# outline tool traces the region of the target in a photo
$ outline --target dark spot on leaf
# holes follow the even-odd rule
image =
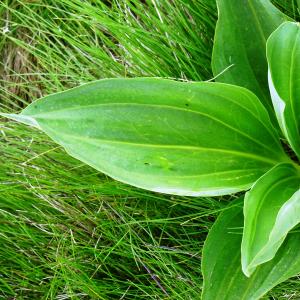
[[[189,107],[189,104],[187,103],[186,102],[185,106]]]
[[[151,165],[147,162],[145,162],[144,165]]]

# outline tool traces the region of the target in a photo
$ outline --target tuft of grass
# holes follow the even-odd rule
[[[299,22],[300,18],[300,8],[299,10],[300,5],[300,1],[298,0],[273,0],[272,2],[282,11],[292,18]]]
[[[0,298],[20,297],[19,299],[142,299],[147,296],[152,299],[197,299],[201,291],[201,246],[216,214],[224,207],[225,203],[211,198],[204,199],[166,196],[139,190],[111,180],[68,156],[40,133],[15,124],[2,124],[0,164],[5,167],[0,169],[0,258],[1,264],[0,287]]]
[[[111,1],[108,5],[105,1],[57,0],[32,1],[16,0],[0,4],[3,18],[4,32],[2,42],[3,71],[2,88],[2,107],[12,106],[15,110],[18,105],[25,105],[42,94],[46,94],[64,89],[85,82],[106,77],[158,76],[163,77],[180,78],[184,80],[204,80],[211,77],[210,60],[216,16],[215,2],[206,0],[196,1],[178,0],[174,2],[169,0],[125,1]]]
[[[230,198],[198,198],[169,196],[147,192],[114,181],[72,158],[40,132],[15,123],[0,120],[0,299],[145,299],[200,299],[202,282],[200,269],[202,245],[209,229]],[[0,42],[0,110],[16,112],[36,98],[93,80],[108,77],[156,76],[188,80],[207,80],[211,78],[210,58],[217,12],[214,0],[148,0],[142,1],[130,0],[3,0],[0,4],[1,37]],[[300,282],[295,277],[275,288],[268,297],[272,299],[299,299]],[[295,1],[275,0],[277,6],[292,16],[299,17],[299,9]]]

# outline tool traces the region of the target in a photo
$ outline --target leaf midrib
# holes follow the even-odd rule
[[[259,156],[252,153],[243,152],[239,151],[225,149],[217,148],[204,147],[198,146],[183,145],[163,144],[165,145],[157,144],[147,144],[130,142],[126,141],[112,140],[97,138],[84,137],[80,136],[72,135],[60,132],[59,135],[63,135],[72,138],[83,141],[90,141],[98,144],[99,140],[101,142],[115,144],[122,144],[139,147],[165,148],[168,149],[185,149],[193,151],[206,151],[210,152],[213,151],[218,152],[222,152],[239,156],[251,158],[255,160],[262,161],[266,163],[274,165],[278,163],[277,161],[264,157]]]
[[[141,106],[162,108],[174,110],[184,111],[190,113],[198,114],[202,116],[206,117],[218,123],[219,123],[242,136],[273,153],[277,155],[279,154],[278,151],[274,151],[274,148],[271,148],[267,145],[254,138],[234,127],[226,123],[221,120],[206,113],[194,110],[178,107],[176,106],[151,104],[129,103],[100,103],[102,104],[88,105],[87,105],[83,107],[80,106],[69,109],[58,110],[56,111],[52,111],[48,113],[35,114],[31,115],[30,116],[36,119],[41,119],[44,117],[49,119],[49,115],[54,114],[53,119],[58,119],[55,115],[56,112],[60,112],[68,111],[66,112],[77,110],[95,107],[104,106],[124,105],[125,106]],[[273,136],[269,136],[272,137],[273,140]]]

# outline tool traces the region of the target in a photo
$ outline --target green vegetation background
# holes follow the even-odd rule
[[[202,244],[216,217],[230,199],[226,198],[194,198],[170,196],[146,192],[114,181],[71,158],[44,135],[36,130],[1,119],[0,124],[0,299],[193,299],[200,299],[202,282],[200,269]],[[210,62],[217,12],[214,0],[83,0],[1,0],[0,8],[0,111],[15,112],[39,97],[93,80],[108,77],[155,76],[187,80],[208,80],[212,78]],[[274,289],[267,299],[300,299],[300,280],[293,278]],[[295,0],[278,0],[274,3],[291,16],[299,18],[299,9]]]

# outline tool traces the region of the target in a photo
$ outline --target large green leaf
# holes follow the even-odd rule
[[[245,219],[242,246],[242,268],[245,275],[249,276],[253,273],[257,266],[272,259],[283,242],[288,232],[296,225],[300,222],[300,169],[290,164],[285,163],[277,165],[259,179],[245,196],[244,213]]]
[[[212,65],[214,75],[217,76],[216,81],[229,83],[245,87],[254,92],[268,109],[271,116],[275,115],[274,114],[268,88],[267,76],[266,41],[269,36],[280,24],[288,19],[288,18],[270,3],[269,0],[217,0],[219,16],[216,28],[214,46],[213,50]],[[225,72],[222,72],[229,67]]]
[[[142,78],[138,79],[119,79],[101,80],[61,93],[48,96],[33,103],[18,115],[8,115],[12,118],[40,128],[58,143],[62,145],[69,154],[120,181],[153,191],[183,195],[217,195],[231,193],[249,188],[255,180],[277,163],[288,159],[283,152],[276,134],[271,125],[266,111],[255,95],[243,88],[224,84],[212,83],[183,83],[161,79]]]
[[[242,237],[243,216],[242,205],[242,201],[240,200],[232,204],[220,215],[210,231],[204,246],[202,260],[202,270],[204,278],[204,287],[202,297],[203,300],[255,300],[260,298],[278,284],[300,273],[300,233],[289,233],[285,241],[273,259],[257,268],[250,278],[246,277],[243,273],[241,267],[241,259],[240,248]]]
[[[286,22],[279,27],[269,38],[267,44],[267,55],[269,67],[269,84],[273,103],[280,126],[283,132],[293,149],[300,159],[300,75],[300,27],[299,23]]]

